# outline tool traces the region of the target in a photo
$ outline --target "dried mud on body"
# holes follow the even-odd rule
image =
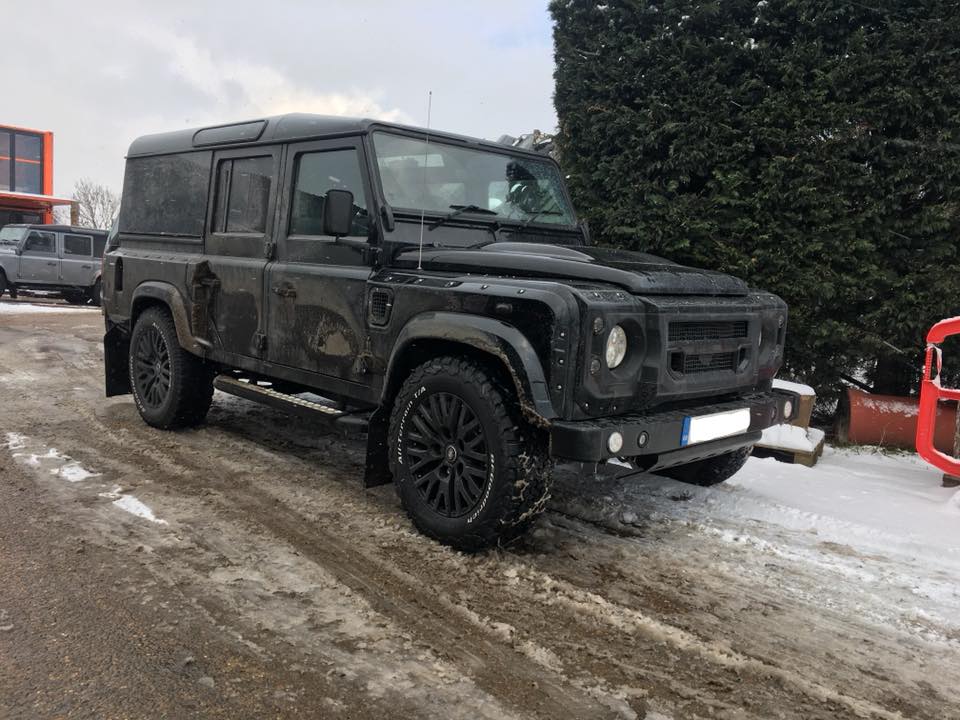
[[[103,398],[100,317],[95,311],[15,315],[0,319],[0,389],[5,399],[0,422],[0,499],[7,508],[0,533],[0,569],[13,580],[0,588],[0,647],[0,718],[108,715],[150,717],[698,718],[958,718],[960,669],[955,619],[943,618],[949,597],[929,606],[895,583],[879,588],[862,580],[879,565],[904,574],[900,558],[868,559],[764,519],[710,519],[700,490],[653,478],[616,479],[609,469],[596,478],[573,467],[561,469],[549,510],[527,539],[505,550],[467,557],[416,535],[390,489],[362,490],[363,448],[274,411],[219,394],[205,427],[165,434],[142,424],[129,398]],[[68,655],[72,664],[88,655],[83,671],[50,677],[49,664]],[[136,628],[136,642],[89,640],[115,636],[117,625]],[[128,688],[139,686],[156,704],[146,708]],[[75,594],[92,610],[65,612]],[[39,607],[29,589],[35,584],[48,594]],[[90,579],[77,594],[78,573]]]

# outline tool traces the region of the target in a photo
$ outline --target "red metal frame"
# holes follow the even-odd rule
[[[954,317],[937,322],[927,333],[927,346],[920,392],[919,414],[917,423],[916,446],[918,454],[926,461],[949,475],[960,476],[960,460],[937,450],[934,446],[935,425],[937,416],[937,408],[939,400],[951,400],[960,401],[960,390],[941,387],[940,376],[942,368],[942,351],[938,345],[948,337],[960,334],[960,317]]]

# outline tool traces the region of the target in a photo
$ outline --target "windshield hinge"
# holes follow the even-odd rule
[[[267,346],[267,337],[264,333],[258,332],[254,335],[254,343],[257,351],[261,354],[266,350]]]
[[[264,257],[268,260],[272,260],[275,258],[276,248],[276,243],[272,241],[268,241],[265,245],[264,252]]]

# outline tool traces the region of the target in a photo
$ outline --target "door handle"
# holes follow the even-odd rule
[[[81,265],[82,269],[90,269],[93,267],[90,265]]]
[[[297,292],[295,288],[288,283],[284,283],[284,284],[272,287],[272,292],[282,297],[293,298],[297,296]]]
[[[57,263],[56,262],[48,261],[46,264],[49,266],[56,266]]]

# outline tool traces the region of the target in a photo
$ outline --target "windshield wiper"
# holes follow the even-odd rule
[[[472,204],[468,205],[461,205],[455,204],[450,206],[454,211],[437,220],[430,224],[429,229],[431,231],[452,219],[464,213],[472,213],[497,216],[498,212]]]
[[[549,206],[545,206],[534,212],[519,225],[521,229],[525,228],[542,215],[563,215],[564,213],[559,210],[553,210],[549,209]],[[555,206],[556,206],[556,203],[551,203]]]

